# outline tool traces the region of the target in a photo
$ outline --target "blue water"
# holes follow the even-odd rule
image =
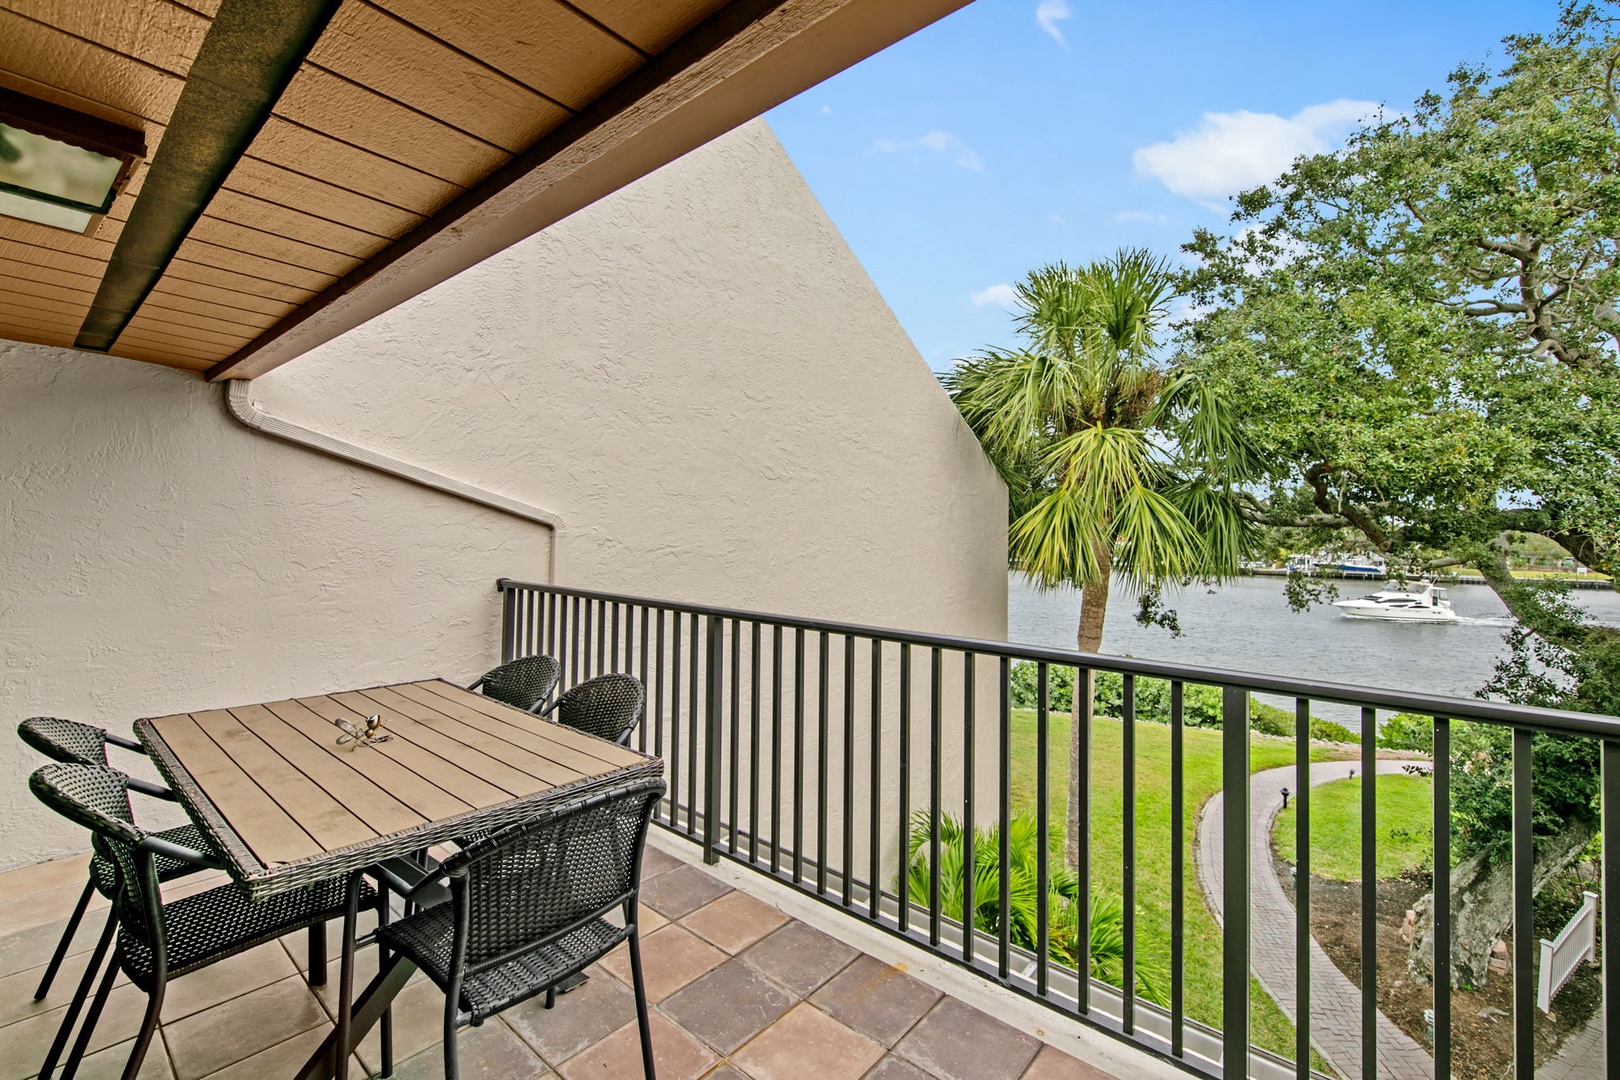
[[[1134,620],[1136,603],[1116,588],[1105,623],[1103,652],[1176,662],[1408,691],[1470,697],[1490,679],[1496,662],[1508,653],[1503,638],[1511,623],[1496,594],[1484,586],[1454,586],[1447,590],[1460,619],[1453,624],[1418,625],[1346,618],[1330,606],[1296,614],[1287,607],[1281,578],[1243,578],[1213,590],[1196,587],[1167,595],[1166,603],[1178,612],[1183,636],[1173,639],[1166,630],[1140,627]],[[1073,649],[1081,597],[1077,590],[1037,591],[1020,574],[1009,579],[1009,641]],[[1603,622],[1620,625],[1620,593],[1596,590],[1576,592],[1573,596]],[[1318,705],[1313,712],[1357,729],[1359,713],[1354,708]],[[1356,596],[1382,587],[1378,583],[1340,582],[1341,596]]]

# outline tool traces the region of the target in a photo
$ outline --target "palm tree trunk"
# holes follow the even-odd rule
[[[1068,819],[1071,824],[1079,819],[1076,812],[1084,800],[1089,784],[1083,784],[1081,772],[1082,748],[1089,749],[1090,732],[1088,723],[1082,723],[1082,716],[1090,717],[1089,704],[1094,700],[1095,672],[1087,670],[1075,682],[1071,713],[1071,739],[1069,751],[1069,780]],[[1083,588],[1076,644],[1081,652],[1100,652],[1111,577],[1111,550],[1104,548],[1096,552],[1100,573],[1096,580]],[[1073,870],[1079,861],[1080,830],[1068,827],[1065,852],[1067,865]]]

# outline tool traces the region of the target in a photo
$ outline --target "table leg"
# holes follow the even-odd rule
[[[416,966],[407,957],[397,956],[390,965],[373,980],[355,1003],[349,1026],[348,1045],[341,1056],[347,1058],[376,1024],[416,970]],[[297,1073],[296,1080],[330,1080],[336,1075],[339,1059],[338,1031],[334,1030]]]

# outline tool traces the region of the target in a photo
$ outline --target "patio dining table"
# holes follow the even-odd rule
[[[563,726],[437,679],[388,685],[136,721],[136,734],[197,825],[212,839],[234,882],[255,900],[337,877],[477,831],[501,827],[590,792],[663,772],[660,760]],[[409,975],[358,1003],[349,1034],[349,1050],[358,1044]],[[333,1076],[339,1060],[336,1030],[299,1075],[304,1078]],[[380,717],[386,742],[340,742],[340,721],[362,725],[371,716]]]

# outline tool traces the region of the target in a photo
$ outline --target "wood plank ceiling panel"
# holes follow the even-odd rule
[[[702,21],[725,6],[726,0],[687,0],[683,2],[647,3],[642,0],[574,0],[574,6],[649,55],[656,55]]]

